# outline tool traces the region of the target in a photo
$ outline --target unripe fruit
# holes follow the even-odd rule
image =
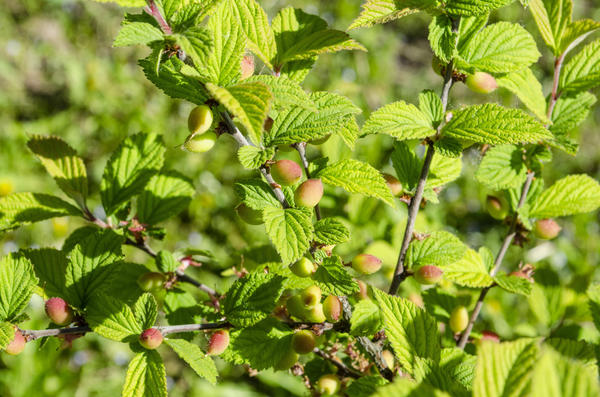
[[[140,276],[137,281],[141,289],[146,292],[153,292],[162,289],[166,278],[164,274],[156,272],[149,272]]]
[[[552,219],[542,219],[536,221],[533,229],[534,233],[538,238],[547,240],[554,239],[560,233],[561,229],[557,222]]]
[[[418,283],[426,285],[430,285],[438,283],[441,280],[443,272],[441,269],[436,266],[432,265],[426,265],[422,266],[415,271],[414,276],[415,279]]]
[[[509,211],[509,205],[504,197],[499,197],[488,195],[486,199],[486,208],[489,214],[495,219],[499,220],[503,220],[508,215]]]
[[[228,330],[218,330],[212,334],[209,341],[207,350],[207,354],[212,355],[219,355],[223,353],[227,348],[229,344],[230,338]]]
[[[442,65],[442,63],[440,59],[438,57],[434,56],[432,59],[432,68],[435,73],[443,77],[443,67],[446,65]]]
[[[337,393],[340,389],[341,383],[339,379],[336,375],[332,374],[323,375],[317,382],[316,387],[318,392],[324,395],[333,395]]]
[[[323,305],[319,303],[312,307],[308,307],[306,310],[305,319],[308,322],[317,323],[321,323],[326,321],[326,318],[324,314]]]
[[[297,353],[302,354],[306,354],[312,352],[316,345],[316,339],[314,333],[308,330],[301,330],[294,333],[292,337],[292,344],[293,348]]]
[[[213,115],[211,110],[207,105],[202,105],[194,108],[190,113],[188,117],[188,128],[190,133],[198,135],[204,133],[209,130],[212,124],[213,120]]]
[[[9,194],[13,192],[14,186],[11,180],[6,179],[2,179],[1,181],[0,179],[0,197],[8,195]]]
[[[276,162],[271,166],[271,174],[274,180],[279,184],[285,186],[290,186],[295,184],[301,179],[302,175],[302,169],[299,164],[290,160],[284,159]]]
[[[163,338],[162,333],[158,329],[154,328],[149,328],[142,332],[140,336],[139,341],[140,345],[147,349],[151,350],[155,349],[162,344]]]
[[[185,149],[191,152],[196,153],[203,153],[209,151],[215,145],[217,137],[215,133],[211,131],[200,135],[200,134],[189,136],[184,145]]]
[[[296,275],[300,277],[307,277],[311,276],[316,269],[315,264],[307,258],[303,257],[298,261],[290,266],[290,270]]]
[[[377,272],[381,267],[382,263],[380,259],[372,255],[368,254],[358,254],[352,261],[352,268],[359,273],[364,274],[371,274]]]
[[[397,178],[392,175],[385,173],[381,174],[385,180],[387,185],[391,191],[394,196],[401,196],[404,190],[402,184]]]
[[[14,336],[13,340],[5,347],[5,352],[10,355],[17,355],[21,353],[24,349],[26,344],[26,340],[22,333],[17,329]]]
[[[394,356],[392,352],[388,350],[383,350],[382,352],[382,356],[387,366],[390,370],[393,370],[395,366],[395,360]]]
[[[359,291],[355,294],[356,299],[361,300],[365,299],[369,299],[368,292],[368,288],[366,283],[361,280],[356,280],[357,283],[359,287]]]
[[[333,295],[328,295],[325,299],[323,303],[323,309],[326,320],[332,323],[338,322],[341,317],[342,311],[342,306],[341,302],[337,296]]]
[[[241,63],[241,80],[247,79],[248,78],[253,75],[255,70],[255,66],[254,57],[251,55],[246,55],[242,58]]]
[[[306,306],[310,307],[314,306],[320,302],[322,294],[321,289],[317,285],[313,285],[304,289],[301,293],[301,297],[303,302]]]
[[[452,312],[450,316],[449,324],[451,329],[455,334],[461,332],[467,328],[469,320],[469,314],[467,309],[463,306],[457,306]]]
[[[71,323],[73,319],[73,313],[71,309],[65,301],[61,298],[57,297],[53,297],[46,301],[45,306],[45,311],[48,316],[52,322],[58,325],[63,326]]]
[[[245,222],[252,225],[259,225],[264,223],[262,215],[262,211],[253,209],[249,207],[244,203],[240,203],[235,209],[239,217]]]
[[[309,179],[304,182],[296,189],[294,197],[297,205],[311,208],[316,206],[322,198],[323,194],[323,185],[320,179]]]
[[[477,72],[467,77],[465,82],[468,87],[473,91],[477,93],[486,94],[490,93],[497,89],[498,85],[494,77],[488,73],[482,72]]]
[[[497,343],[501,342],[499,337],[496,333],[492,331],[484,330],[483,332],[482,330],[482,335],[480,339],[482,341],[487,340]]]
[[[307,313],[306,307],[305,306],[300,295],[294,295],[287,300],[286,304],[287,312],[292,316],[300,319],[304,319]]]
[[[274,367],[275,370],[287,370],[293,366],[298,360],[299,356],[293,349],[289,349],[286,353],[279,361]]]

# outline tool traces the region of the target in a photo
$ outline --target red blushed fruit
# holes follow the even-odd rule
[[[316,345],[316,339],[314,333],[308,330],[300,330],[295,333],[292,337],[292,345],[294,350],[299,354],[306,354],[312,352]]]
[[[425,265],[417,269],[414,274],[415,280],[421,284],[428,285],[436,284],[441,280],[443,273],[441,269],[436,266],[430,265]]]
[[[65,301],[61,298],[57,297],[53,297],[46,301],[45,306],[45,311],[48,316],[52,322],[56,324],[61,326],[66,325],[71,323],[73,319],[73,313],[71,309]]]
[[[23,335],[19,330],[15,330],[15,334],[13,340],[5,347],[5,352],[10,355],[17,355],[21,353],[24,349],[27,341]]]
[[[358,254],[352,261],[352,268],[359,273],[364,274],[371,274],[377,272],[381,268],[382,262],[379,258],[369,254]]]
[[[542,219],[535,222],[533,230],[535,235],[539,238],[548,240],[553,239],[558,236],[562,228],[558,224],[557,222],[552,219]]]
[[[481,341],[486,340],[487,340],[498,343],[500,342],[500,339],[498,335],[494,332],[486,330],[484,330],[483,332],[482,330],[482,335],[480,339]]]
[[[509,211],[509,206],[506,200],[502,197],[497,197],[488,195],[486,199],[486,208],[489,214],[495,219],[499,220],[503,220],[508,215]]]
[[[483,72],[477,72],[472,75],[468,76],[465,82],[466,84],[472,91],[483,94],[487,94],[492,92],[498,88],[498,84],[493,76],[487,73]]]
[[[334,323],[338,321],[341,317],[342,309],[342,305],[338,297],[334,295],[330,295],[326,297],[323,303],[323,308],[324,314],[328,322]]]
[[[316,206],[322,198],[323,194],[323,185],[320,179],[309,179],[304,182],[296,189],[295,194],[295,202],[297,205],[311,208]]]
[[[302,175],[302,170],[300,166],[296,162],[289,160],[286,159],[278,161],[271,166],[271,174],[273,178],[278,184],[286,186],[290,186],[295,184],[301,179]]]
[[[368,290],[367,284],[361,280],[356,280],[357,283],[359,287],[359,291],[355,294],[356,299],[361,300],[365,299],[369,299]]]
[[[255,66],[254,57],[251,55],[246,55],[242,58],[241,65],[241,80],[248,78],[253,75],[255,70]]]
[[[403,192],[403,188],[402,184],[397,178],[392,175],[385,173],[381,174],[385,180],[387,185],[391,191],[394,196],[400,196]]]
[[[230,338],[228,330],[218,330],[212,334],[209,340],[207,351],[207,354],[212,355],[219,355],[223,353],[227,348],[229,344]]]
[[[140,345],[147,349],[151,350],[155,349],[162,344],[163,338],[162,333],[158,329],[154,328],[149,328],[142,332],[139,339]]]

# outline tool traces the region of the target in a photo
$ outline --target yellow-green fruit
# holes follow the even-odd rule
[[[334,395],[340,390],[341,384],[340,380],[336,375],[332,374],[328,374],[322,376],[317,382],[316,386],[316,390],[320,393],[324,395]]]
[[[357,283],[359,287],[359,291],[355,294],[355,296],[358,300],[369,299],[368,290],[367,284],[361,280],[356,280]]]
[[[287,300],[286,305],[287,310],[290,315],[299,319],[304,319],[307,313],[306,307],[305,306],[300,295],[294,295]]]
[[[425,265],[420,267],[415,271],[414,276],[415,280],[421,284],[426,285],[432,285],[437,283],[441,280],[443,273],[441,269],[436,266],[432,265]]]
[[[306,354],[312,352],[316,345],[316,338],[313,332],[306,330],[298,330],[292,337],[292,344],[293,348],[297,353],[302,354]]]
[[[274,367],[275,370],[287,370],[293,366],[298,360],[299,356],[293,349],[289,349],[285,354]]]
[[[449,325],[451,329],[455,333],[459,333],[463,331],[467,328],[469,320],[469,314],[467,308],[463,306],[457,306],[452,312],[450,316]]]
[[[486,94],[490,93],[497,89],[498,85],[494,77],[488,73],[482,72],[477,72],[468,76],[465,83],[471,90],[477,93]]]
[[[305,256],[290,266],[290,270],[296,275],[300,277],[307,277],[311,276],[316,269],[315,264],[307,258]]]
[[[321,323],[326,321],[326,318],[324,314],[323,305],[319,303],[314,306],[306,308],[305,320],[309,322],[317,323]]]
[[[140,276],[137,281],[141,289],[146,292],[152,292],[161,289],[163,289],[163,285],[166,280],[166,278],[164,274],[156,272],[148,272]]]
[[[395,360],[394,356],[392,352],[388,350],[383,350],[382,352],[382,356],[388,368],[392,370],[395,366]]]
[[[311,208],[316,206],[319,202],[323,196],[323,185],[321,179],[308,179],[299,186],[296,190],[294,195],[296,204],[300,206]]]
[[[188,119],[188,128],[190,133],[198,135],[204,133],[209,130],[212,124],[213,120],[213,115],[211,109],[205,105],[201,105],[194,108],[190,113]]]
[[[342,306],[341,302],[337,296],[333,295],[328,295],[323,302],[323,309],[326,320],[332,323],[338,322],[341,317],[342,311]]]
[[[217,137],[216,133],[212,132],[206,132],[206,133],[189,136],[184,145],[185,149],[191,152],[196,153],[203,153],[208,151],[213,148],[216,142]]]
[[[392,175],[385,173],[381,174],[385,180],[388,187],[394,196],[400,196],[403,192],[403,188],[402,184],[397,178]]]
[[[315,305],[320,302],[322,294],[321,289],[317,285],[313,285],[304,289],[301,293],[301,297],[303,302],[305,306],[310,307]]]
[[[501,196],[499,197],[488,195],[486,199],[486,207],[488,212],[494,219],[501,220],[505,219],[509,212],[509,205],[505,198]]]
[[[1,181],[0,179],[0,197],[5,196],[13,192],[14,186],[11,180],[6,179],[2,179]]]
[[[244,203],[240,203],[235,209],[239,217],[245,222],[252,225],[259,225],[264,223],[262,215],[262,211],[253,209],[249,207]]]
[[[358,254],[352,261],[352,268],[359,273],[364,274],[371,274],[377,272],[381,268],[382,262],[379,258],[369,254]]]

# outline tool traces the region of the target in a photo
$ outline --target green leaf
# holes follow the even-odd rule
[[[549,338],[544,341],[546,346],[559,353],[564,357],[577,361],[589,368],[595,369],[597,364],[596,351],[595,353],[596,346],[591,343],[579,340],[573,340],[561,338]]]
[[[264,84],[269,88],[273,95],[273,107],[276,109],[284,109],[296,107],[299,107],[313,111],[317,111],[317,109],[311,98],[297,82],[285,76],[259,75],[255,75],[244,80],[247,82],[259,82]]]
[[[11,343],[14,338],[15,332],[15,327],[13,324],[6,322],[0,322],[0,350],[4,350],[9,343]]]
[[[345,295],[350,295],[358,291],[359,287],[346,270],[342,264],[340,257],[336,256],[331,257],[326,257],[318,267],[316,271],[312,276],[312,280],[322,289],[324,293],[340,296]]]
[[[589,112],[592,106],[597,102],[597,98],[592,94],[588,92],[583,92],[573,96],[561,96],[557,101],[552,114],[552,125],[549,127],[551,132],[556,135],[567,135],[588,117]]]
[[[230,323],[236,326],[245,327],[253,325],[266,318],[273,310],[284,289],[283,283],[284,279],[283,277],[276,275],[260,273],[252,273],[234,282],[226,294],[223,307],[224,313]]]
[[[494,278],[495,283],[501,288],[509,292],[527,296],[531,293],[532,287],[532,283],[524,278],[502,274],[497,274]]]
[[[434,135],[435,131],[432,127],[428,116],[422,112],[415,106],[404,101],[400,101],[386,105],[372,113],[363,127],[362,134],[386,134],[394,137],[399,140],[419,139]]]
[[[468,249],[461,260],[441,266],[445,278],[454,282],[459,285],[474,288],[482,288],[490,286],[493,284],[494,280],[489,273],[489,268],[487,264],[481,256],[481,251],[478,253],[472,249]]]
[[[262,210],[267,207],[276,207],[280,205],[271,188],[267,183],[259,179],[253,179],[237,182],[234,186],[234,190],[237,196],[249,207],[258,210]]]
[[[544,123],[548,123],[548,119],[546,113],[546,102],[542,90],[542,86],[533,73],[528,67],[496,78],[496,81],[499,86],[507,89],[517,96],[520,100],[538,119]]]
[[[178,268],[180,264],[175,258],[173,254],[168,251],[162,250],[158,252],[158,253],[155,259],[158,270],[164,273],[175,272],[177,268]]]
[[[450,397],[450,394],[439,390],[428,384],[423,382],[419,383],[402,377],[396,377],[392,383],[378,389],[377,393],[372,395],[372,397],[387,397],[391,396],[398,397]]]
[[[600,40],[596,40],[586,46],[578,53],[569,60],[563,67],[559,82],[559,91],[565,94],[570,95],[591,89],[600,85]]]
[[[514,1],[515,0],[448,0],[445,9],[449,14],[457,16],[474,16],[484,14],[496,9],[500,8]]]
[[[37,193],[15,193],[0,198],[0,231],[14,228],[27,224],[41,221],[57,217],[81,215],[81,211],[72,205],[57,197],[45,194]]]
[[[539,31],[542,37],[555,56],[561,55],[561,47],[560,43],[563,36],[564,32],[571,21],[572,8],[572,4],[571,0],[529,0],[529,8],[536,23]]]
[[[458,34],[459,38],[457,47],[460,52],[464,51],[465,46],[466,48],[470,43],[476,36],[486,25],[488,23],[489,15],[488,13],[484,13],[477,16],[467,17],[463,16],[460,19],[458,30]]]
[[[589,19],[582,19],[569,24],[563,33],[560,43],[560,49],[559,53],[564,54],[572,49],[584,40],[587,36],[600,28],[600,22]]]
[[[247,146],[243,146],[239,148],[237,153],[240,163],[244,168],[249,169],[257,169],[264,165],[268,160],[272,159],[275,153],[275,148],[268,148],[264,149],[254,146],[249,145]]]
[[[202,69],[204,66],[204,60],[212,54],[215,50],[213,47],[213,38],[209,30],[200,26],[196,26],[174,35],[174,37],[177,43],[186,54],[186,55],[190,57],[194,64],[198,69]]]
[[[111,157],[105,168],[100,189],[100,193],[103,205],[107,215],[113,215],[128,200],[142,191],[150,179],[163,166],[165,149],[160,137],[155,134],[147,134],[139,133],[124,140]]]
[[[446,14],[434,15],[429,27],[429,32],[428,39],[431,47],[435,55],[445,64],[449,63],[454,58],[457,53],[457,49],[456,49],[458,38],[457,33],[453,31],[452,21]]]
[[[178,214],[186,208],[187,208],[195,192],[192,182],[188,178],[177,172],[173,171],[164,171],[151,177],[141,194],[139,196],[137,202],[137,216],[140,222],[150,225],[154,225]]]
[[[68,196],[72,198],[81,206],[86,199],[88,192],[88,183],[86,169],[82,159],[78,157],[76,151],[60,138],[51,136],[41,136],[37,135],[29,139],[27,143],[29,148],[40,160],[48,172],[55,180],[60,189],[64,191]]]
[[[442,349],[439,367],[440,372],[446,375],[446,376],[464,389],[461,391],[471,391],[474,377],[477,360],[476,356],[468,354],[463,350],[455,347]]]
[[[455,180],[460,176],[462,169],[462,161],[460,157],[448,157],[442,154],[438,154],[433,157],[430,167],[430,172],[426,184],[426,188],[433,188],[440,187]],[[423,167],[419,166],[419,171]]]
[[[122,397],[167,397],[167,389],[165,368],[161,358],[158,352],[154,350],[146,350],[135,355],[129,364],[122,393]]]
[[[96,294],[87,306],[86,319],[93,331],[106,338],[121,342],[132,342],[136,340],[143,330],[130,307],[126,305],[120,300],[104,294]]]
[[[65,276],[68,263],[66,255],[61,251],[50,248],[42,248],[40,249],[32,249],[23,251],[23,255],[32,263],[34,272],[39,279],[39,284],[48,297],[60,297],[66,300],[66,302],[77,301],[70,296],[69,291],[66,287],[66,283]]]
[[[498,22],[487,27],[475,35],[473,39],[461,49],[459,61],[456,66],[471,72],[477,70],[492,73],[506,73],[515,72],[529,66],[537,61],[540,56],[533,38],[529,32],[519,25],[506,22]]]
[[[353,307],[352,316],[350,320],[350,334],[354,336],[372,336],[383,329],[384,325],[382,316],[379,307],[371,299],[362,299]]]
[[[346,226],[341,222],[333,218],[326,218],[318,221],[314,226],[315,241],[325,245],[334,245],[344,243],[350,239],[350,232]]]
[[[311,220],[312,215],[310,210],[305,208],[288,208],[284,209],[276,207],[266,206],[263,211],[263,217],[265,224],[266,231],[280,256],[283,264],[289,264],[301,258],[308,249],[313,235],[313,226]]]
[[[217,369],[213,360],[202,352],[198,345],[194,344],[182,339],[165,339],[165,343],[169,345],[177,354],[182,359],[201,377],[207,380],[214,385],[216,384],[218,375]]]
[[[256,0],[227,0],[227,6],[229,7],[241,26],[244,33],[248,41],[247,44],[251,51],[257,55],[265,64],[268,67],[273,70],[272,60],[275,56],[277,50],[274,33],[269,25],[267,16],[265,12]]]
[[[358,397],[368,397],[372,395],[376,392],[378,388],[385,385],[389,383],[386,379],[380,376],[376,375],[366,375],[354,380],[347,388],[346,392],[349,396]]]
[[[419,108],[423,114],[427,116],[431,125],[437,127],[442,120],[444,114],[443,105],[441,99],[434,91],[430,90],[423,90],[419,95]]]
[[[498,145],[487,150],[475,175],[478,181],[492,190],[501,190],[520,187],[524,182],[527,176],[527,168],[523,158],[524,154],[522,148],[515,145]]]
[[[112,2],[124,7],[142,7],[147,4],[142,0],[96,0],[94,1],[101,2]]]
[[[319,171],[315,177],[321,178],[323,182],[330,185],[342,187],[347,191],[353,193],[359,193],[363,195],[380,199],[393,207],[395,207],[392,194],[380,173],[380,172],[367,163],[352,159],[345,159],[330,165]]]
[[[230,333],[230,344],[228,348],[222,355],[223,358],[235,364],[248,364],[253,368],[257,370],[261,370],[275,366],[287,353],[291,347],[291,342],[293,331],[273,317],[270,317],[250,327],[232,330]]]
[[[402,184],[405,190],[412,191],[415,189],[420,175],[420,171],[422,167],[422,160],[417,157],[413,150],[404,142],[395,142],[391,158],[394,169],[399,180]]]
[[[219,87],[208,82],[206,86],[212,97],[224,106],[245,127],[251,141],[256,145],[260,145],[262,139],[263,125],[269,111],[271,102],[273,97],[267,86],[259,82],[252,83],[241,83],[227,88]]]
[[[428,237],[421,240],[415,240],[410,243],[406,256],[405,261],[407,268],[413,268],[425,265],[445,266],[458,261],[465,255],[466,249],[465,245],[455,236],[449,232],[441,231],[431,233]]]
[[[143,14],[139,15],[126,14],[125,18],[122,23],[118,34],[113,43],[113,46],[118,47],[142,44],[147,45],[155,41],[160,41],[164,40],[164,36],[159,27],[155,26],[155,24],[143,21]]]
[[[33,268],[29,260],[25,257],[11,254],[0,258],[0,321],[10,321],[15,319],[28,304],[38,280],[35,276]]]
[[[589,300],[589,309],[591,313],[593,320],[597,330],[600,330],[600,282],[593,282],[588,288],[586,293]]]
[[[587,175],[570,175],[559,180],[547,189],[542,192],[533,204],[530,210],[530,216],[537,218],[547,218],[572,215],[594,211],[600,206],[600,184],[595,180]]]
[[[478,350],[478,359],[473,386],[473,397],[491,397],[511,395],[518,396],[526,395],[527,389],[533,370],[536,365],[538,349],[536,343],[526,339],[521,339],[514,342],[497,343],[483,340]]]
[[[403,368],[409,375],[414,375],[421,361],[425,359],[439,361],[441,351],[437,324],[436,320],[424,311],[408,300],[389,295],[375,288],[374,294],[381,311],[385,326],[385,331],[397,358]]]
[[[391,0],[367,0],[362,6],[361,14],[355,19],[349,27],[348,30],[365,27],[369,27],[378,24],[382,24],[399,19],[407,15],[409,15],[419,11],[413,9],[396,7],[397,1]]]
[[[152,294],[148,293],[143,293],[134,304],[134,314],[137,322],[143,331],[144,330],[153,327],[156,321],[158,313],[158,306],[156,301]]]
[[[464,140],[493,145],[507,143],[535,143],[552,137],[550,133],[537,121],[520,109],[508,109],[492,103],[488,104],[469,106],[455,112],[452,118],[444,127],[442,131],[445,135]]]

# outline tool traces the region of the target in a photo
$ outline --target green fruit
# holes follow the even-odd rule
[[[388,187],[391,191],[394,196],[401,196],[404,191],[403,188],[402,184],[397,178],[392,175],[385,173],[381,174],[385,180]]]
[[[333,295],[328,295],[323,302],[323,309],[326,320],[332,323],[338,322],[341,317],[342,311],[342,306],[341,302],[337,296]]]
[[[497,89],[498,85],[494,77],[488,73],[482,72],[477,72],[468,76],[465,83],[471,90],[477,93],[486,94],[490,93]]]
[[[467,328],[469,321],[469,314],[467,308],[463,306],[457,306],[452,312],[450,316],[449,325],[451,330],[455,333],[459,333],[463,331]]]
[[[369,299],[368,290],[367,284],[361,280],[356,280],[357,283],[359,287],[359,291],[355,294],[356,299],[361,300],[365,299]]]
[[[382,356],[387,366],[390,370],[393,370],[395,366],[395,358],[392,352],[388,350],[383,350],[382,352]]]
[[[300,295],[294,295],[287,300],[286,305],[287,310],[290,315],[299,319],[304,319],[306,315],[307,311],[305,306]]]
[[[316,390],[320,393],[324,395],[334,395],[340,390],[341,384],[340,380],[336,375],[332,374],[322,375],[317,382],[316,386]]]
[[[352,261],[352,268],[359,273],[364,274],[371,274],[377,272],[381,267],[382,263],[380,259],[372,255],[368,254],[358,254]]]
[[[140,345],[147,349],[151,350],[155,349],[162,344],[163,339],[163,335],[158,329],[154,328],[149,328],[142,332],[140,336],[139,341]]]
[[[218,330],[211,335],[208,345],[207,350],[207,354],[212,355],[219,355],[223,353],[227,348],[229,344],[230,340],[230,336],[228,330]]]
[[[285,186],[290,186],[295,184],[301,179],[302,175],[302,168],[295,162],[287,159],[283,159],[276,162],[270,168],[273,179],[279,184]]]
[[[432,63],[431,65],[434,72],[439,75],[443,77],[444,67],[445,69],[446,65],[443,65],[441,61],[438,57],[434,56],[432,59]]]
[[[73,319],[73,313],[71,309],[67,303],[61,298],[57,297],[49,298],[45,303],[45,311],[48,316],[53,323],[60,326],[63,326],[71,323]]]
[[[299,354],[305,354],[309,353],[313,351],[316,345],[316,338],[313,332],[306,330],[301,330],[294,333],[292,337],[292,345],[294,350]]]
[[[315,306],[307,308],[305,316],[305,318],[307,322],[318,323],[322,323],[326,321],[326,318],[324,314],[323,305],[319,303],[315,305]]]
[[[306,288],[302,291],[300,295],[305,306],[310,307],[314,306],[320,302],[322,294],[321,289],[317,285],[313,285]]]
[[[193,135],[189,136],[184,144],[185,149],[191,152],[196,153],[203,153],[209,151],[215,145],[217,136],[213,131],[201,134]]]
[[[26,340],[21,331],[17,329],[14,336],[12,341],[5,347],[5,352],[10,355],[17,355],[21,353],[24,349],[26,345]]]
[[[213,115],[211,110],[207,105],[202,105],[194,108],[190,113],[188,117],[188,128],[191,134],[199,135],[204,133],[209,130],[212,124],[213,120]]]
[[[156,272],[148,272],[140,276],[137,281],[141,289],[146,292],[153,292],[158,290],[163,289],[164,283],[166,281],[166,277],[164,274]]]
[[[262,215],[262,211],[253,209],[249,207],[244,203],[240,203],[235,209],[239,217],[245,222],[252,225],[259,225],[264,223]]]
[[[501,220],[505,219],[509,212],[509,204],[503,196],[499,197],[488,195],[486,199],[486,207],[488,212],[494,219]]]
[[[321,199],[323,195],[323,185],[320,179],[309,179],[304,182],[296,189],[294,197],[295,197],[295,202],[298,206],[302,206],[310,208],[314,207],[318,204]]]
[[[315,264],[307,258],[305,256],[290,266],[290,270],[296,275],[300,277],[307,277],[311,276],[316,269]]]
[[[293,349],[289,349],[285,354],[274,367],[275,370],[286,370],[290,369],[298,360],[299,358],[298,352],[297,354]]]
[[[533,229],[534,233],[538,238],[548,240],[553,239],[558,236],[562,228],[558,224],[557,222],[552,219],[542,219],[536,221]]]
[[[421,284],[428,285],[432,285],[437,283],[441,280],[443,272],[441,269],[436,266],[430,265],[420,266],[415,272],[414,275],[415,280]]]

